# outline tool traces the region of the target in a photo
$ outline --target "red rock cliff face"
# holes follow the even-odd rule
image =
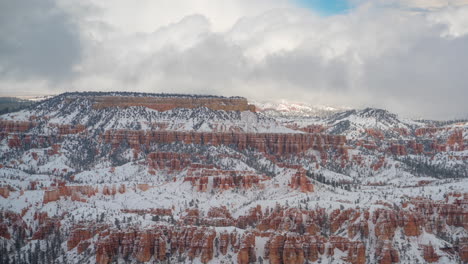
[[[215,133],[193,132],[150,131],[108,130],[103,136],[106,143],[110,143],[115,147],[119,146],[123,140],[127,140],[132,148],[138,148],[142,145],[149,145],[152,143],[166,143],[181,142],[187,144],[212,145],[216,146],[221,145],[233,145],[242,150],[249,148],[253,148],[261,152],[273,153],[277,155],[290,154],[297,154],[310,149],[321,151],[332,149],[338,150],[340,154],[346,154],[347,150],[345,146],[346,140],[345,136],[318,134],[291,134],[269,133]]]
[[[305,169],[299,169],[292,177],[289,185],[291,188],[300,190],[300,191],[305,193],[312,192],[314,191],[314,187],[310,180],[306,175],[306,173]]]
[[[458,251],[461,260],[465,262],[468,262],[468,238],[462,238],[460,242],[459,249],[459,253]]]
[[[0,196],[5,197],[3,198],[8,198],[10,194],[10,191],[8,187],[0,187]]]
[[[0,132],[9,133],[20,133],[24,132],[28,130],[36,125],[37,124],[33,122],[21,121],[14,121],[0,120]]]
[[[166,226],[158,226],[145,230],[105,230],[100,233],[96,248],[96,262],[100,264],[106,264],[111,263],[113,259],[119,255],[125,257],[131,256],[141,262],[147,262],[152,259],[162,261],[166,260],[167,254],[175,256],[178,252],[183,253],[187,253],[189,259],[200,258],[201,263],[207,263],[213,259],[214,240],[216,236],[216,232],[211,229],[201,227],[180,227],[178,228]]]
[[[110,107],[119,107],[142,106],[150,108],[159,111],[165,111],[177,108],[190,108],[206,107],[213,110],[236,111],[250,111],[255,112],[255,106],[248,104],[247,99],[243,98],[202,98],[180,97],[138,97],[116,96],[98,96],[91,98],[94,102],[93,108],[100,109]]]
[[[206,169],[202,169],[192,168],[188,170],[187,175],[184,179],[184,182],[190,182],[196,191],[205,192],[209,190],[227,190],[235,188],[248,189],[254,187],[264,188],[262,182],[270,179],[264,175],[258,175],[252,172],[248,171],[232,171],[228,170]]]
[[[191,165],[190,156],[189,154],[185,153],[161,152],[148,153],[147,158],[148,165],[150,169],[159,170],[168,170],[171,172],[180,171],[185,168]]]
[[[457,151],[462,151],[464,150],[464,146],[463,131],[461,130],[457,130],[451,134],[447,140],[447,145],[450,146],[452,150]]]
[[[386,240],[384,241],[379,241],[379,242],[376,248],[376,256],[379,264],[387,264],[398,263],[400,260],[398,252],[391,246],[390,241]]]
[[[197,209],[188,209],[181,217],[180,221],[173,225],[154,226],[141,229],[137,227],[120,230],[91,224],[88,228],[78,225],[72,231],[67,244],[69,249],[88,247],[92,239],[97,239],[96,248],[96,263],[110,263],[117,257],[128,257],[142,262],[167,260],[181,254],[186,257],[186,261],[197,259],[203,263],[207,263],[215,259],[216,254],[236,254],[238,263],[254,263],[258,255],[256,239],[266,239],[262,257],[272,263],[294,263],[315,262],[322,258],[336,258],[339,251],[339,260],[347,263],[362,264],[366,262],[366,249],[367,237],[371,237],[375,242],[374,252],[370,253],[372,263],[390,264],[399,262],[398,244],[392,242],[397,230],[401,230],[403,238],[415,237],[424,232],[440,235],[447,231],[446,225],[464,225],[452,219],[461,219],[460,215],[444,214],[447,204],[421,199],[409,202],[412,206],[404,206],[401,210],[379,209],[371,212],[366,209],[351,208],[329,212],[322,208],[311,210],[304,210],[296,208],[284,208],[278,205],[274,208],[253,207],[244,215],[234,218],[227,207],[214,207],[204,214]],[[420,255],[428,262],[437,262],[442,255],[445,249],[435,248],[431,245],[420,245]],[[468,240],[462,238],[458,246],[451,249],[450,254],[459,254],[461,261],[466,261],[468,254]],[[463,203],[468,196],[455,195],[449,199],[455,205]],[[48,228],[51,218],[41,217],[41,233]],[[246,230],[239,234],[233,229],[227,229],[217,232],[214,227],[235,227]],[[368,228],[372,223],[376,226],[372,231]],[[152,213],[146,211],[142,213],[159,214],[159,212]]]
[[[60,186],[57,188],[44,191],[43,202],[45,204],[51,202],[58,201],[62,197],[71,197],[71,201],[77,201],[86,202],[85,198],[93,196],[98,192],[97,188],[90,186]],[[105,185],[104,189],[107,187]],[[114,188],[115,190],[115,185]]]
[[[425,260],[429,263],[437,262],[439,260],[440,256],[437,255],[432,245],[424,245],[423,248],[423,256]]]

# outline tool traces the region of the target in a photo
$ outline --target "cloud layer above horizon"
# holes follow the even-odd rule
[[[273,100],[284,99],[322,105],[357,107],[369,106],[388,109],[404,116],[443,119],[468,117],[468,75],[464,73],[468,67],[468,0],[431,1],[425,0],[349,0],[350,9],[344,13],[326,15],[314,9],[306,8],[296,0],[244,0],[230,1],[208,0],[192,1],[186,0],[132,1],[122,0],[82,1],[60,0],[18,0],[0,2],[0,95],[50,94],[71,91],[123,91],[197,93],[223,95],[238,95],[257,100]]]

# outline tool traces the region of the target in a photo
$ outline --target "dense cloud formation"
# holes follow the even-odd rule
[[[5,78],[14,78],[20,80],[35,77],[44,77],[53,80],[67,78],[74,64],[77,63],[80,57],[80,40],[77,29],[66,14],[58,8],[52,0],[43,0],[39,1],[31,0],[17,0],[13,1],[0,1],[0,77]]]
[[[355,107],[371,106],[385,108],[407,116],[441,119],[467,117],[468,77],[463,71],[468,68],[468,6],[466,0],[453,0],[444,5],[438,1],[400,0],[371,1],[359,0],[351,1],[354,7],[348,13],[330,16],[323,16],[301,7],[291,0],[229,1],[200,0],[195,3],[187,0],[141,1],[137,3],[122,0],[84,1],[54,0],[40,1],[20,0],[0,6],[0,90],[2,94],[22,91],[26,93],[54,93],[72,90],[127,90],[151,92],[170,92],[239,95],[258,100],[283,98],[314,103]]]

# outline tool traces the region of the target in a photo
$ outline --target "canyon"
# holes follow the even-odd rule
[[[379,109],[348,110],[321,117],[271,116],[264,108],[252,106],[246,98],[236,97],[123,93],[67,93],[43,101],[26,109],[0,116],[0,263],[33,263],[28,256],[40,263],[215,263],[353,263],[468,263],[468,122],[403,121],[395,115]]]

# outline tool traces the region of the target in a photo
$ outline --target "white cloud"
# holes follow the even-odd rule
[[[377,1],[363,3],[347,14],[322,18],[309,10],[296,8],[286,1],[197,1],[196,5],[191,1],[141,1],[138,5],[125,1],[101,1],[94,7],[94,1],[76,3],[60,0],[61,5],[79,25],[83,59],[72,68],[75,74],[65,82],[48,82],[48,91],[80,90],[128,90],[154,92],[204,93],[230,95],[241,95],[257,99],[281,99],[305,100],[314,103],[360,107],[367,106],[383,107],[403,114],[439,118],[466,116],[468,109],[463,99],[468,97],[466,86],[468,79],[461,71],[467,68],[468,44],[467,27],[468,8],[451,5],[435,8],[424,5],[425,12],[408,12],[407,6],[424,8],[418,1],[407,2],[403,9],[401,1],[394,1],[390,7]],[[25,87],[20,80],[0,80],[0,90],[13,85]],[[43,77],[38,87],[44,87]]]

